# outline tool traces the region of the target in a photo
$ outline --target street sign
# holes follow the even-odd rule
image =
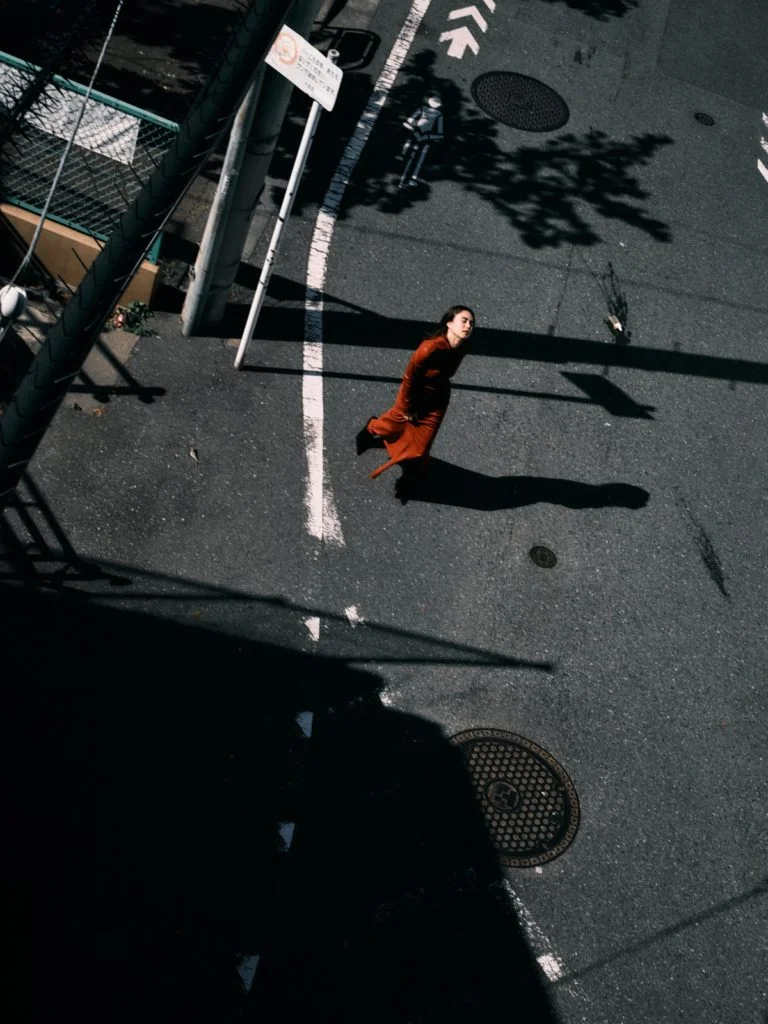
[[[343,72],[298,33],[284,24],[266,58],[266,62],[328,111],[333,109],[343,75]]]

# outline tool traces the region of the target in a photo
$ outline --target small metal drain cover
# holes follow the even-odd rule
[[[531,560],[538,566],[544,568],[553,568],[557,563],[557,558],[554,552],[549,548],[542,546],[534,546],[529,553]]]
[[[570,845],[578,828],[580,816],[577,794],[567,773],[549,753],[529,739],[503,731],[482,728],[465,731],[450,739],[460,749],[500,862],[509,867],[532,867],[555,859]]]
[[[511,127],[530,132],[545,132],[557,130],[566,124],[569,118],[569,109],[563,98],[553,89],[542,82],[528,76],[512,72],[486,72],[475,80],[471,87],[472,94],[479,107],[491,117]]]
[[[706,126],[714,126],[715,122],[714,118],[710,115],[704,112],[696,112],[694,115],[694,119],[698,122]]]

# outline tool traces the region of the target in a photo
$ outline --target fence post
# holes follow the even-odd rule
[[[254,73],[263,60],[292,5],[292,0],[254,0],[230,38],[230,43],[184,121],[179,134],[154,173],[124,215],[52,329],[0,422],[0,502],[13,491],[40,443],[71,382],[82,367],[104,321],[166,221],[226,129]]]

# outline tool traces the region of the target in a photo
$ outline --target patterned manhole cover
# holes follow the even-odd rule
[[[566,124],[569,118],[569,109],[563,98],[553,89],[542,82],[528,76],[512,72],[488,72],[476,78],[471,87],[472,94],[478,106],[490,116],[506,125],[529,132],[545,132],[557,130]]]
[[[557,558],[554,552],[549,548],[542,546],[534,546],[529,553],[531,560],[538,566],[544,568],[553,568],[557,562]]]
[[[492,729],[473,729],[458,734],[450,739],[460,750],[501,864],[512,867],[530,867],[542,864],[559,856],[573,840],[579,825],[579,803],[573,784],[562,766],[546,751],[530,740],[514,734]]]

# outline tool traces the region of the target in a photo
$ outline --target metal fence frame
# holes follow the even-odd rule
[[[123,113],[168,133],[168,146],[173,135],[179,132],[179,125],[152,113],[96,91],[91,90],[89,101]],[[61,213],[49,210],[46,218],[101,241],[106,241],[108,233],[83,223],[68,218]],[[13,191],[8,192],[0,179],[0,200],[39,215],[42,211],[42,206],[35,205]],[[34,75],[40,70],[36,65],[0,51],[0,64]],[[63,92],[84,96],[87,92],[86,87],[57,75],[52,75],[51,84]],[[24,132],[30,129],[44,135],[45,131],[29,120],[35,113],[34,107],[19,129],[16,138],[22,145]],[[147,257],[151,262],[157,262],[161,239],[159,235]],[[82,148],[75,143],[67,161],[82,159]],[[136,181],[131,190],[136,191],[145,183],[137,173]],[[147,151],[147,156],[154,166],[158,160]],[[115,209],[115,225],[123,211]],[[92,168],[88,167],[88,172],[94,174]]]

